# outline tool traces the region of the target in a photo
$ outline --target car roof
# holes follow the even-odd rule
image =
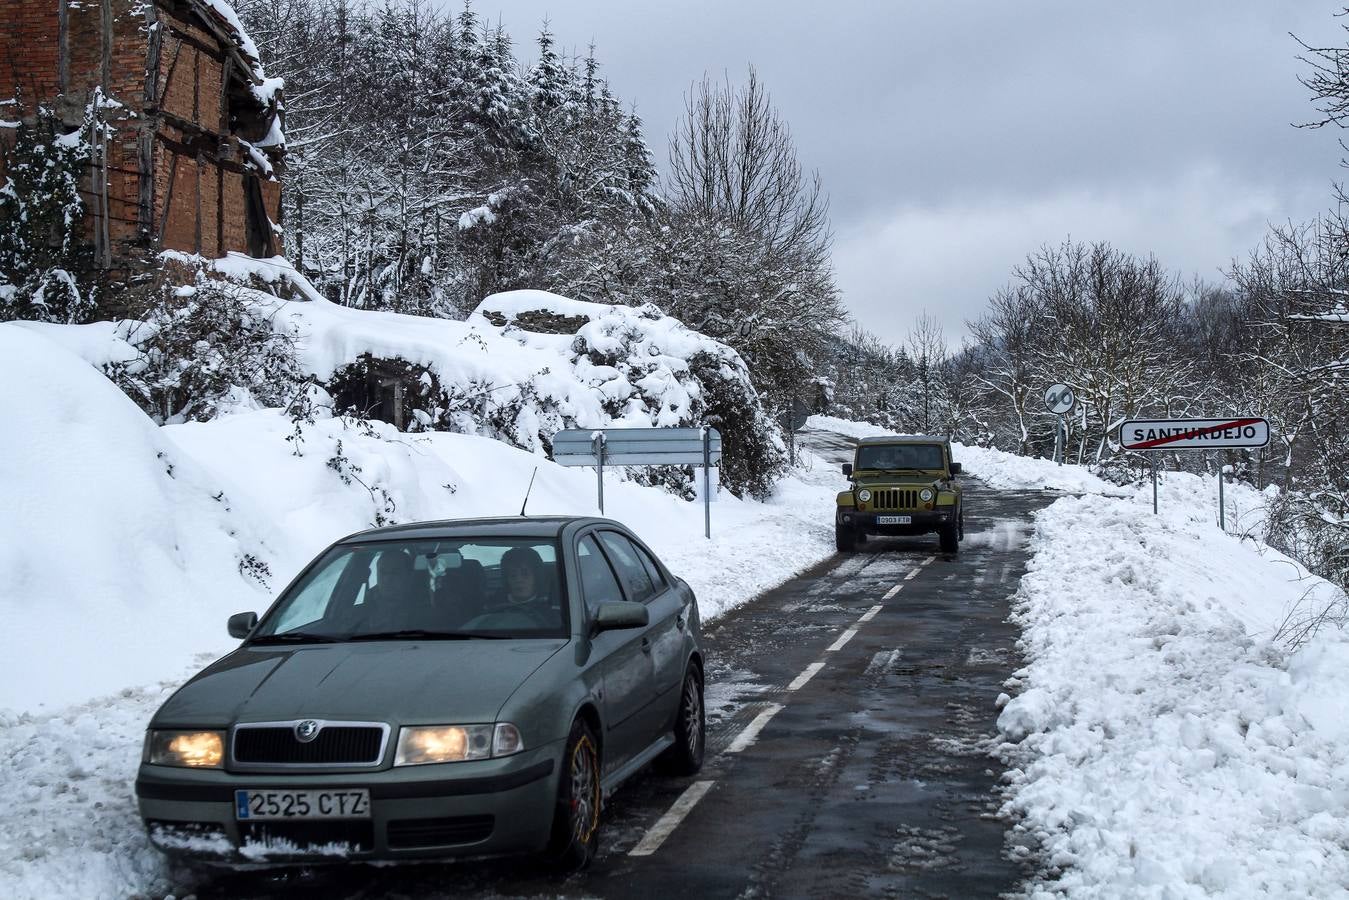
[[[516,516],[506,517],[450,519],[392,525],[355,533],[343,539],[340,543],[351,543],[402,539],[507,538],[525,538],[556,539],[567,526],[574,524],[602,524],[623,527],[620,523],[605,518],[578,516]]]
[[[858,442],[859,446],[906,444],[930,444],[934,443],[945,444],[949,443],[949,437],[944,437],[921,435],[896,435],[894,436],[882,436],[861,438]]]

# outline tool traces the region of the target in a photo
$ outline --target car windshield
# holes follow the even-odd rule
[[[534,638],[567,636],[568,622],[555,542],[540,539],[458,538],[452,540],[390,541],[332,547],[271,610],[250,640],[254,643],[288,644],[359,640]]]
[[[884,470],[895,470],[916,469],[927,470],[944,469],[945,465],[942,446],[934,444],[896,444],[892,445],[871,445],[858,447],[855,469]]]

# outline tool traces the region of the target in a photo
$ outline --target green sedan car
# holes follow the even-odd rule
[[[595,852],[602,802],[619,784],[654,760],[676,775],[698,771],[704,756],[703,659],[695,594],[622,524],[600,518],[517,518],[397,525],[353,535],[332,545],[304,570],[260,619],[251,612],[230,617],[229,630],[243,645],[191,679],[161,707],[150,722],[136,785],[140,813],[154,845],[182,862],[235,867],[328,861],[405,860],[541,853],[566,870],[586,865]]]

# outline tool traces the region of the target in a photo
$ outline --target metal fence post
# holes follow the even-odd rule
[[[1218,490],[1219,522],[1220,530],[1226,531],[1225,526],[1224,470],[1225,466],[1226,451],[1221,451],[1218,455]]]
[[[705,538],[710,540],[710,466],[711,462],[710,451],[710,428],[704,427],[702,432],[703,442],[704,491],[705,519]]]
[[[1155,516],[1158,512],[1158,477],[1156,453],[1150,453],[1149,457],[1151,464],[1151,471],[1153,495],[1153,510]]]
[[[598,503],[600,514],[604,516],[604,487],[603,476],[605,449],[605,439],[602,433],[597,432],[593,439],[595,446],[597,479],[598,485]]]

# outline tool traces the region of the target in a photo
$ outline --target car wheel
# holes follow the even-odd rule
[[[963,541],[965,534],[965,529],[963,515],[963,509],[959,512],[958,519],[957,537],[959,541]]]
[[[839,552],[849,553],[856,551],[857,535],[853,529],[836,525],[836,547]]]
[[[584,868],[591,862],[597,849],[601,798],[600,756],[596,739],[587,725],[578,719],[573,725],[566,744],[553,823],[549,853],[553,866],[561,872],[570,873]]]
[[[681,691],[680,702],[674,729],[675,742],[659,758],[660,768],[669,774],[684,776],[696,774],[701,769],[705,754],[705,711],[702,679],[696,666],[690,665],[686,673]]]
[[[946,553],[952,553],[957,552],[959,543],[957,533],[957,526],[953,523],[950,525],[941,527],[938,532],[941,552]]]

